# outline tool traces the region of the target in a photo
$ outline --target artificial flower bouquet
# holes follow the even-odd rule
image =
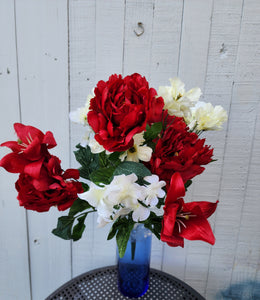
[[[64,239],[80,240],[85,227],[85,219],[89,213],[97,212],[97,222],[100,227],[113,223],[107,239],[116,237],[120,258],[124,255],[130,233],[136,223],[142,223],[159,239],[171,246],[184,246],[184,239],[205,241],[214,245],[215,239],[207,218],[214,213],[217,204],[204,201],[185,203],[183,197],[193,178],[205,171],[203,166],[213,161],[213,148],[205,144],[205,138],[198,137],[206,130],[219,130],[223,122],[227,120],[227,115],[223,108],[199,101],[201,94],[199,87],[186,92],[183,83],[177,78],[170,80],[171,86],[159,87],[158,92],[150,87],[146,79],[137,73],[128,76],[111,75],[108,81],[99,81],[92,94],[88,96],[85,106],[70,113],[71,120],[85,126],[86,135],[76,147],[75,156],[80,165],[79,170],[74,169],[62,170],[59,158],[48,151],[57,145],[50,130],[44,134],[37,128],[16,123],[14,127],[19,140],[6,142],[0,145],[8,147],[13,151],[0,159],[0,166],[13,173],[21,173],[15,185],[18,192],[19,205],[40,212],[48,211],[51,206],[55,206],[61,211],[70,208],[67,216],[61,216],[53,233]]]

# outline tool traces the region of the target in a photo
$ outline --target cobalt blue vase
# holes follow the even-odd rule
[[[118,275],[118,287],[120,292],[125,296],[132,298],[136,298],[141,296],[145,294],[148,289],[149,285],[150,258],[151,254],[151,245],[152,235],[150,231],[141,224],[136,223],[130,235],[125,254],[124,254],[123,258],[120,258],[117,249]]]

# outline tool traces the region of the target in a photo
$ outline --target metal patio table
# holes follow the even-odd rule
[[[131,299],[124,296],[118,291],[117,284],[117,266],[109,266],[90,271],[78,276],[64,284],[49,296],[45,300],[83,300],[87,299],[110,300]],[[153,269],[150,269],[150,283],[149,288],[145,295],[136,299],[142,299],[157,300],[161,299],[188,300],[206,300],[202,296],[187,284],[173,276],[161,271]]]

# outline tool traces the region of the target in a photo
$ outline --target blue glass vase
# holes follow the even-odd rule
[[[151,245],[152,235],[150,231],[141,224],[135,224],[130,236],[124,256],[120,258],[117,249],[118,275],[118,287],[120,292],[125,296],[132,298],[136,298],[141,296],[145,294],[149,286],[150,257],[151,255]]]

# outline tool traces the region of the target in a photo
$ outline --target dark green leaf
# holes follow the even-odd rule
[[[141,179],[146,176],[150,176],[151,174],[151,173],[142,163],[138,163],[129,161],[124,161],[126,162],[123,162],[116,168],[114,172],[114,176],[123,174],[128,175],[132,174],[132,173],[136,174],[139,179]]]
[[[113,224],[108,235],[107,240],[109,240],[113,238],[118,230],[120,226],[124,226],[128,221],[128,219],[124,218],[118,218]]]
[[[119,228],[116,236],[118,251],[120,258],[121,258],[124,256],[129,238],[134,225],[134,223],[129,221],[129,222],[126,223],[124,227],[123,224]]]
[[[52,233],[55,235],[64,239],[67,240],[71,239],[71,231],[74,220],[74,217],[70,216],[63,216],[58,218],[57,228],[53,229]]]
[[[112,181],[113,178],[113,175],[115,168],[111,167],[109,168],[101,168],[92,172],[90,175],[90,180],[96,184],[101,184],[99,183],[108,184]]]
[[[114,152],[109,155],[109,160],[112,162],[116,162],[120,163],[121,162],[119,158],[119,156],[124,152]]]
[[[86,201],[78,198],[73,204],[70,209],[69,212],[69,216],[74,216],[78,213],[90,208],[92,208],[92,206]]]
[[[152,233],[154,233],[156,237],[160,240],[160,235],[162,227],[162,216],[158,216],[153,212],[151,212],[149,218],[144,222],[144,226],[149,229]]]
[[[89,188],[88,184],[87,184],[83,182],[81,182],[81,184],[83,188],[84,192],[85,192],[89,190]]]
[[[158,137],[159,134],[162,130],[162,124],[161,122],[157,122],[157,123],[152,124],[150,128],[148,125],[144,134],[144,139],[147,141],[145,142],[151,141]]]
[[[86,218],[87,214],[86,214],[82,216],[77,219],[78,223],[73,227],[73,231],[72,236],[73,241],[76,241],[80,239],[81,238],[85,228],[86,227],[84,223]]]
[[[99,167],[99,155],[97,154],[93,154],[88,146],[86,147],[82,147],[79,143],[76,147],[78,150],[74,152],[76,160],[81,164],[81,167],[79,168],[80,176],[83,178],[89,179],[90,174]]]
[[[107,167],[109,164],[108,156],[106,154],[104,150],[103,152],[99,153],[99,163],[100,167]]]
[[[192,184],[192,180],[187,180],[185,184],[185,189],[187,192],[188,187]]]
[[[118,227],[114,225],[116,224],[114,223],[110,230],[109,234],[108,235],[107,240],[111,240],[116,234],[118,230]]]

